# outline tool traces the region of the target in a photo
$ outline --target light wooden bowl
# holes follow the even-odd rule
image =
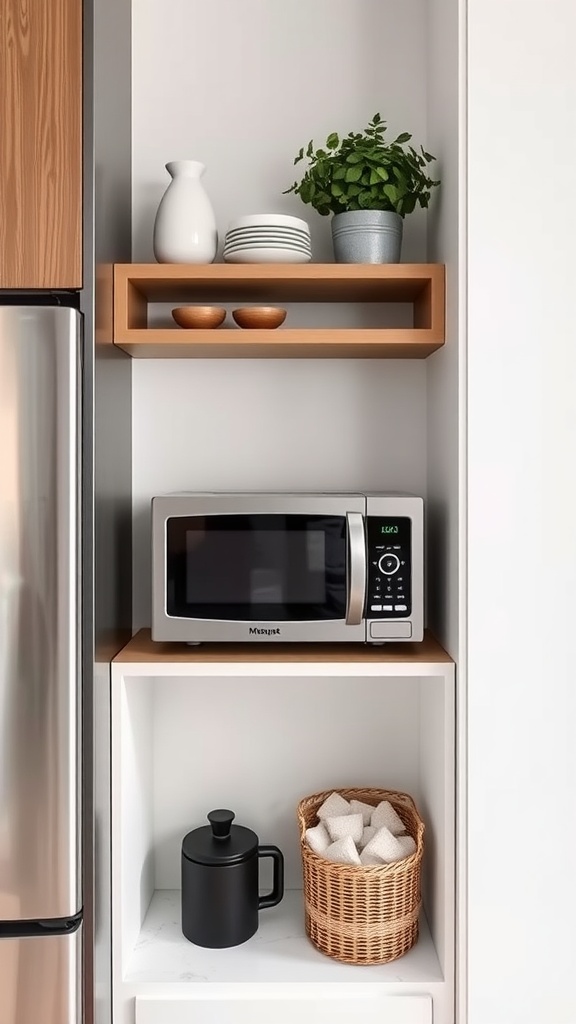
[[[213,329],[219,327],[225,319],[226,315],[226,309],[221,307],[196,305],[192,306],[177,307],[172,310],[172,315],[175,321],[180,327],[188,329]]]
[[[286,310],[279,307],[255,306],[253,307],[245,307],[233,310],[232,313],[233,318],[239,327],[246,329],[271,329],[278,328],[284,321],[286,317]]]

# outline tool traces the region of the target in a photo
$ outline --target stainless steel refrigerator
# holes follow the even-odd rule
[[[74,309],[56,305],[3,305],[0,296],[0,1024],[77,1024],[81,1019],[82,892],[80,822],[81,769],[80,526],[81,315]]]

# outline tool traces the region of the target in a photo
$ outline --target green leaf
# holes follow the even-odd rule
[[[383,187],[383,192],[390,200],[393,204],[397,201],[398,195],[397,188],[392,184],[388,184]]]
[[[301,200],[306,204],[310,202],[311,197],[310,184],[307,180],[303,180],[301,184],[300,183],[299,193]]]
[[[378,125],[381,121],[381,116],[378,112],[373,116],[371,124]]]
[[[388,181],[389,177],[389,174],[385,167],[380,166],[375,168],[376,173],[382,181]]]
[[[332,196],[339,197],[343,195],[343,189],[341,185],[334,181],[331,186],[331,192]]]
[[[326,141],[326,145],[328,149],[333,150],[338,148],[339,144],[339,136],[335,133],[331,133],[328,137]]]
[[[347,190],[348,196],[355,197],[359,195],[362,190],[360,186],[356,184],[351,184]]]
[[[313,140],[310,140],[306,151],[306,156],[309,158],[313,156]]]
[[[358,199],[359,204],[362,209],[374,209],[375,196],[371,190],[365,190],[360,193]]]
[[[355,165],[357,166],[351,166],[347,169],[345,179],[346,182],[356,182],[360,180],[362,176],[363,170],[362,166]]]
[[[333,173],[332,178],[335,181],[341,180],[345,178],[346,172],[347,170],[346,165],[339,165]]]
[[[377,171],[373,169],[370,171],[370,175],[369,184],[374,185],[380,182],[380,177]]]
[[[397,137],[394,141],[394,145],[395,144],[401,145],[409,141],[412,137],[410,133],[404,132]]]
[[[349,164],[357,164],[363,162],[364,158],[362,154],[354,151],[348,154],[345,161]]]

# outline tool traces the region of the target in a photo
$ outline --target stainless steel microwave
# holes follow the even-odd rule
[[[158,641],[178,641],[190,643],[233,641],[278,642],[354,642],[421,641],[423,637],[423,499],[413,496],[390,494],[177,493],[152,499],[152,639]]]

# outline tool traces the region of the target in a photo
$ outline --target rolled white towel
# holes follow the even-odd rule
[[[363,850],[360,855],[360,861],[363,866],[381,866],[384,862],[378,857]]]
[[[342,797],[334,791],[323,803],[317,812],[318,819],[322,820],[328,817],[342,816],[350,813],[350,804]]]
[[[319,855],[323,855],[331,843],[330,837],[323,823],[321,821],[317,826],[307,829],[305,833],[306,840],[310,848]]]
[[[407,835],[402,835],[397,837],[397,839],[401,846],[403,851],[403,858],[410,856],[416,852],[417,846],[416,842],[411,836]]]
[[[375,808],[371,805],[354,799],[350,801],[350,809],[353,814],[361,813],[363,817],[363,824],[366,826],[370,825],[372,814]]]
[[[405,831],[405,826],[401,819],[392,806],[388,801],[381,801],[373,811],[370,824],[378,829],[385,827],[395,836],[400,834]]]
[[[383,863],[391,863],[401,859],[406,855],[402,846],[397,838],[384,825],[370,841],[365,848],[364,852],[368,855],[377,856]]]
[[[370,826],[365,826],[363,830],[362,836],[360,842],[358,844],[361,850],[365,848],[368,843],[373,839],[376,834],[378,830],[374,827]]]
[[[356,865],[360,865],[360,858],[354,842],[350,835],[335,842],[329,846],[323,855],[327,860],[339,863],[344,863]]]
[[[350,835],[354,843],[358,843],[362,840],[363,830],[362,814],[349,814],[338,816],[325,818],[323,822],[333,843]]]

